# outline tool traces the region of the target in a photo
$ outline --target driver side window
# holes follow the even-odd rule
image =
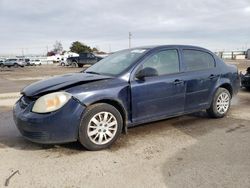
[[[155,69],[155,70],[159,76],[162,75],[170,74],[179,72],[180,68],[179,67],[179,58],[177,50],[172,49],[170,50],[165,50],[158,52],[147,59],[143,65],[143,69],[146,68],[150,68]]]

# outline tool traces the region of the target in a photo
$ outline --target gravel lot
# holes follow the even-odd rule
[[[242,89],[232,102],[232,107],[228,116],[222,119],[211,119],[203,112],[143,125],[129,129],[127,135],[123,135],[110,149],[94,152],[87,151],[78,143],[59,145],[38,145],[25,140],[19,134],[12,119],[11,105],[6,107],[0,106],[0,187],[8,186],[13,187],[134,187],[210,187],[250,187],[250,107],[250,92]],[[5,69],[0,71],[0,93],[18,92],[25,85],[50,76],[72,72],[81,71],[77,69],[51,66],[29,67],[17,69]],[[229,62],[237,65],[240,70],[245,70],[250,62]],[[18,173],[10,177],[16,170]]]

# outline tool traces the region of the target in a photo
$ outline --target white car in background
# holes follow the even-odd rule
[[[36,65],[41,66],[42,65],[42,61],[39,59],[31,59],[29,63],[31,66],[38,66]]]

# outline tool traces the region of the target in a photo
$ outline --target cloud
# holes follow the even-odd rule
[[[89,1],[77,0],[54,1],[42,0],[38,0],[34,1],[30,0],[0,0],[0,40],[1,42],[0,53],[19,53],[21,48],[25,48],[29,53],[44,53],[46,50],[46,46],[52,47],[55,40],[60,40],[66,50],[73,41],[78,40],[92,46],[97,46],[104,50],[108,51],[111,45],[112,50],[116,50],[128,47],[128,32],[131,31],[133,35],[132,41],[132,45],[136,46],[156,44],[167,44],[171,43],[200,45],[214,50],[240,48],[245,44],[250,42],[249,36],[250,26],[248,23],[250,17],[249,12],[250,3],[249,0],[240,0],[236,1],[232,0],[205,0],[181,0],[177,1],[167,0],[158,0],[154,1],[142,0],[112,0],[108,1],[94,0]]]

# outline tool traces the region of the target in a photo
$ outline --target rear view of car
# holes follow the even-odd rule
[[[27,65],[27,61],[26,63],[25,59],[17,59],[17,64],[22,67]]]

